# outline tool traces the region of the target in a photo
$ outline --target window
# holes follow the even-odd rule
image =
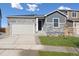
[[[59,18],[53,18],[53,23],[54,27],[59,27]]]
[[[65,12],[63,13],[67,15],[67,11],[63,11]]]
[[[76,11],[73,11],[72,13],[72,17],[76,17]]]

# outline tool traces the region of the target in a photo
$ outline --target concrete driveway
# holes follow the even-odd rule
[[[36,44],[37,46],[37,42],[38,42],[35,36],[36,35],[12,35],[14,36],[5,37],[7,38],[0,39],[0,56],[34,56],[38,55],[38,51],[33,50],[31,49],[30,51],[31,46],[33,48]],[[23,50],[24,49],[26,50]]]
[[[37,41],[35,37],[35,35],[12,35],[14,36],[10,36],[6,38],[0,39],[0,48],[27,48],[27,46],[32,45],[37,45]]]

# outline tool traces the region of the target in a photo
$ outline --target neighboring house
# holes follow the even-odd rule
[[[56,10],[54,11],[42,16],[32,15],[20,15],[10,16],[8,17],[9,21],[9,26],[11,35],[12,34],[28,34],[32,35],[32,34],[47,35],[51,35],[49,34],[55,35],[59,35],[63,34],[68,35],[79,35],[79,11],[75,10]]]
[[[6,28],[2,28],[1,27],[0,32],[6,33]]]

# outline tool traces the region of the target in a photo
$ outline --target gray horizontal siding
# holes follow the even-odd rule
[[[66,24],[67,27],[73,27],[73,21],[67,21]]]
[[[45,18],[45,21],[43,29],[47,34],[63,34],[64,33],[64,29],[66,21],[66,17],[62,15],[57,12],[54,13],[50,15]],[[54,18],[59,18],[60,20],[60,25],[59,23],[60,27],[58,28],[54,28],[53,25],[54,27],[52,19]]]

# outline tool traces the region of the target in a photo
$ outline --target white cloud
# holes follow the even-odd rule
[[[71,10],[71,8],[63,6],[61,6],[57,9],[62,10]]]
[[[38,5],[36,4],[27,4],[27,11],[33,11],[31,12],[38,11],[39,11]]]
[[[19,4],[21,3],[11,3],[11,7],[14,8],[19,9],[23,9],[23,7]]]

